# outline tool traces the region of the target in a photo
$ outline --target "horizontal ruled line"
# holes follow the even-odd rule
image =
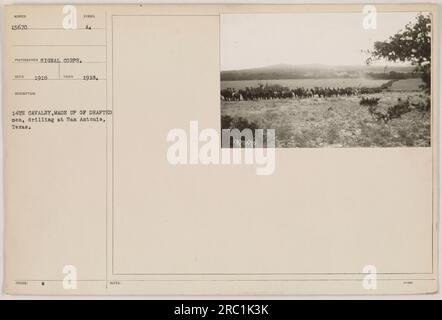
[[[82,31],[99,30],[104,30],[104,28],[83,28],[85,27],[81,28],[70,29],[59,27],[50,27],[46,28],[29,28],[21,30],[19,31],[36,30],[56,30],[73,31]]]
[[[85,64],[103,64],[107,62],[103,61],[91,61],[73,62],[49,62],[31,61],[13,61],[10,63],[23,64],[64,64],[68,65]]]
[[[19,79],[13,79],[11,80],[17,81],[21,80],[32,81],[37,81],[42,82],[47,81],[62,80],[64,81],[75,80],[87,82],[102,81],[107,79],[105,79],[99,78],[101,79],[95,79],[87,80],[79,78],[71,79],[67,78],[63,79],[59,79],[57,78],[51,79],[39,80],[28,78],[23,78]]]
[[[105,47],[105,45],[103,44],[15,44],[14,47],[27,47],[31,46],[38,47],[38,46],[45,47],[54,47],[61,46],[59,47],[68,46],[72,46],[85,47],[90,46],[97,47]]]
[[[164,281],[171,282],[359,282],[363,280],[363,278],[357,279],[353,278],[345,279],[332,279],[323,278],[319,279],[117,279],[119,280],[114,279],[109,281],[132,282],[160,282]],[[376,281],[435,281],[437,278],[428,278],[422,279],[416,278],[410,279],[404,278],[400,279],[388,278],[383,279],[381,278]],[[38,280],[32,279],[34,280],[15,280],[15,282],[63,282],[63,280],[51,279],[44,279]],[[107,280],[78,280],[76,281],[91,282],[103,282]]]

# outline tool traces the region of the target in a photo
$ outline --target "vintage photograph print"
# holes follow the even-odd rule
[[[432,18],[430,13],[420,12],[376,12],[374,7],[363,12],[330,13],[268,14],[226,14],[221,16],[221,37],[220,41],[221,61],[221,129],[254,130],[259,129],[275,129],[275,144],[277,148],[356,147],[431,147],[431,72]],[[239,140],[232,139],[228,147],[250,147],[243,139],[246,135],[242,134]]]

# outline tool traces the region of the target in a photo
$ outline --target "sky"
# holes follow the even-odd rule
[[[221,16],[221,70],[235,70],[279,64],[291,64],[295,65],[310,64],[343,65],[364,65],[367,56],[361,53],[361,50],[372,49],[374,41],[382,41],[404,28],[406,24],[414,19],[418,12],[377,13],[377,29],[364,29],[362,23],[364,17],[362,13],[308,13],[286,14],[226,14]]]

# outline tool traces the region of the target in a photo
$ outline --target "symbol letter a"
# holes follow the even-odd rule
[[[65,15],[63,19],[63,28],[66,29],[77,29],[77,16],[76,7],[72,5],[65,5],[62,11]]]

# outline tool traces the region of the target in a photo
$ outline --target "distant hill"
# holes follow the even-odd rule
[[[382,66],[333,66],[318,64],[297,65],[281,64],[249,69],[221,71],[221,81],[236,80],[263,80],[286,79],[300,79],[323,78],[354,78],[367,77],[379,79],[399,79],[417,77],[418,75],[412,73],[414,69],[412,66],[389,66],[386,68]]]

